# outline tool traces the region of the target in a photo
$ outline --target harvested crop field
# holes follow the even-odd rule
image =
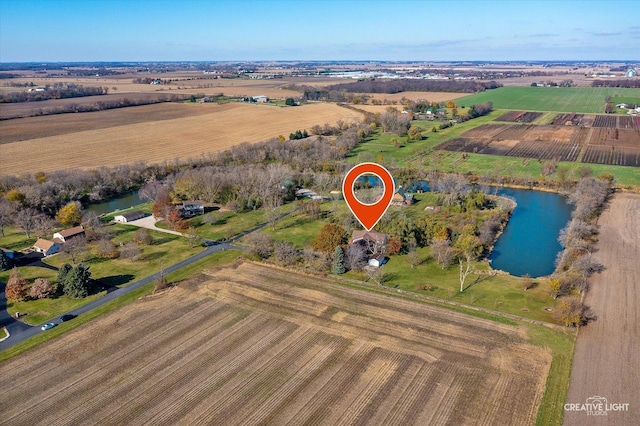
[[[4,422],[16,424],[73,424],[84,423],[115,424],[368,424],[534,424],[550,365],[549,351],[530,344],[522,329],[398,298],[335,285],[330,279],[311,277],[246,262],[233,269],[216,270],[163,294],[144,299],[4,363],[0,382],[4,390],[1,406]]]
[[[595,127],[577,127],[570,125],[497,124],[498,123],[485,124],[464,132],[461,136],[442,143],[437,147],[448,151],[530,158],[541,160],[578,161],[585,163],[640,167],[640,131],[629,128],[634,122],[622,121],[627,127],[623,128]],[[582,121],[584,116],[579,117],[575,114],[563,115],[555,121],[569,123],[576,119]],[[600,117],[614,120],[615,124],[628,117],[595,116],[596,120]],[[507,113],[506,119],[514,119],[523,112]]]
[[[335,124],[338,120],[353,121],[362,119],[361,113],[329,103],[321,103],[286,108],[264,105],[234,104],[220,105],[210,104],[184,105],[185,109],[195,107],[196,115],[178,118],[154,120],[154,114],[150,113],[147,121],[109,127],[91,130],[81,130],[58,135],[0,144],[0,174],[9,174],[77,168],[87,168],[132,163],[137,161],[158,162],[179,158],[196,157],[202,154],[223,150],[243,142],[256,142],[280,135],[287,135],[296,130],[308,129],[315,124]],[[92,121],[93,114],[104,114],[112,111],[81,114],[81,118]],[[23,131],[30,133],[29,127]]]
[[[79,132],[79,131],[96,130],[147,122],[156,122],[166,120],[191,117],[211,113],[210,105],[177,103],[161,103],[157,104],[123,108],[89,113],[65,114],[7,120],[0,121],[0,144]]]
[[[640,196],[636,194],[617,193],[599,219],[599,236],[595,254],[606,268],[602,273],[594,275],[590,280],[590,288],[585,301],[595,313],[597,320],[580,329],[577,337],[567,402],[573,404],[584,404],[592,397],[605,398],[608,404],[629,404],[627,410],[609,411],[604,415],[589,415],[584,411],[565,411],[564,424],[568,426],[576,425],[583,426],[608,424],[613,425],[640,425],[640,366],[637,359],[640,349],[640,311],[638,307],[640,296],[638,284],[640,251]]]
[[[533,122],[543,114],[539,112],[514,111],[509,112],[504,114],[496,119],[496,121],[512,122],[529,123]]]

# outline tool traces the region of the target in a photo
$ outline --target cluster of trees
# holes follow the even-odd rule
[[[88,266],[80,263],[74,267],[69,264],[65,264],[59,269],[56,282],[52,282],[45,278],[38,278],[29,286],[29,281],[22,277],[22,276],[17,268],[13,268],[11,272],[5,288],[5,294],[8,301],[21,301],[31,299],[54,298],[64,294],[70,297],[77,298],[83,298],[94,292],[94,286]]]
[[[13,103],[39,101],[54,99],[61,99],[100,95],[107,94],[109,89],[108,87],[99,87],[93,86],[87,87],[69,83],[53,83],[55,84],[45,86],[45,90],[39,91],[31,91],[13,92],[5,94],[0,93],[0,103]]]
[[[301,130],[297,130],[289,135],[289,140],[295,140],[307,138],[309,135],[306,129],[302,131]]]
[[[398,111],[394,108],[390,108],[380,115],[380,123],[384,132],[389,132],[397,134],[400,136],[406,136],[411,124],[411,117],[407,114],[403,114]]]
[[[493,102],[488,102],[485,104],[475,104],[470,107],[468,111],[468,118],[471,119],[486,115],[493,111]]]
[[[610,195],[613,177],[605,173],[598,178],[588,177],[580,179],[574,191],[569,197],[569,201],[575,206],[572,215],[572,219],[561,232],[558,240],[563,247],[563,251],[559,253],[556,262],[557,268],[549,283],[549,293],[555,299],[561,296],[569,294],[573,289],[577,289],[581,293],[588,291],[588,278],[595,273],[601,272],[604,267],[593,254],[593,249],[597,239],[597,227],[595,222]],[[570,326],[584,325],[594,318],[592,311],[578,299],[569,298],[561,301],[559,312],[560,319],[565,325]]]
[[[560,232],[559,241],[564,249],[558,256],[556,263],[558,271],[567,271],[581,257],[586,255],[590,256],[596,241],[597,228],[595,222],[610,195],[613,178],[608,174],[604,174],[599,177],[586,177],[579,180],[574,190],[569,197],[569,202],[574,205],[571,222]]]
[[[640,79],[624,79],[620,80],[594,80],[592,83],[592,87],[608,87],[631,88],[640,88]]]
[[[457,92],[471,93],[498,88],[502,85],[494,81],[485,82],[468,80],[431,80],[409,79],[398,79],[396,80],[366,80],[349,83],[344,83],[333,85],[327,87],[327,91],[340,91],[360,93],[384,93],[391,94],[410,91]]]

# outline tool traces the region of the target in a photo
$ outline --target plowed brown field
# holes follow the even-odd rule
[[[529,343],[522,329],[407,300],[334,285],[331,280],[305,276],[263,266],[247,263],[209,273],[203,279],[158,296],[148,297],[2,364],[0,410],[4,424],[91,424],[112,425],[135,424],[207,424],[226,425],[279,424],[435,425],[440,424],[534,424],[550,363],[550,353]]]
[[[154,120],[152,112],[146,121],[122,124],[116,121],[112,127],[89,130],[84,130],[79,125],[76,132],[0,144],[0,174],[20,174],[28,172],[47,171],[75,168],[92,168],[139,161],[156,162],[178,158],[196,157],[201,154],[223,150],[243,142],[256,142],[280,135],[286,136],[298,129],[307,129],[316,124],[322,125],[326,123],[335,124],[337,120],[354,121],[362,119],[362,114],[330,103],[319,103],[295,107],[282,108],[266,105],[235,104],[217,105],[202,104],[195,106],[208,109],[209,113],[202,114],[202,109],[192,116],[170,119]],[[99,114],[108,113],[113,111],[81,114],[87,120],[91,120]],[[47,117],[34,117],[30,123],[37,119],[50,119]],[[57,120],[68,120],[63,116]]]
[[[640,195],[619,193],[615,195],[609,206],[599,219],[600,233],[595,254],[605,266],[605,271],[591,278],[591,287],[586,297],[586,303],[590,305],[597,317],[596,321],[580,329],[577,337],[567,402],[571,404],[585,404],[592,397],[606,398],[608,404],[629,404],[626,410],[609,411],[604,415],[590,415],[585,411],[565,411],[564,423],[568,426],[615,425],[640,425],[640,365],[639,361],[640,347],[640,293],[639,288],[640,269],[637,264],[640,257]]]

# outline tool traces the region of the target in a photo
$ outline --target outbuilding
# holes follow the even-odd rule
[[[113,221],[120,223],[125,223],[133,221],[145,217],[145,213],[139,210],[135,210],[133,211],[125,212],[115,216]]]

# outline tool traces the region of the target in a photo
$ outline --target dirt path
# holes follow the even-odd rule
[[[583,411],[565,411],[565,425],[623,425],[640,424],[640,328],[638,324],[640,317],[640,195],[630,194],[617,194],[599,220],[600,232],[596,255],[606,268],[604,272],[592,278],[591,287],[585,302],[591,306],[598,318],[595,322],[581,329],[578,335],[567,402],[585,404],[588,398],[596,396],[606,398],[608,404],[629,404],[627,411],[608,411],[606,415],[589,415]]]

